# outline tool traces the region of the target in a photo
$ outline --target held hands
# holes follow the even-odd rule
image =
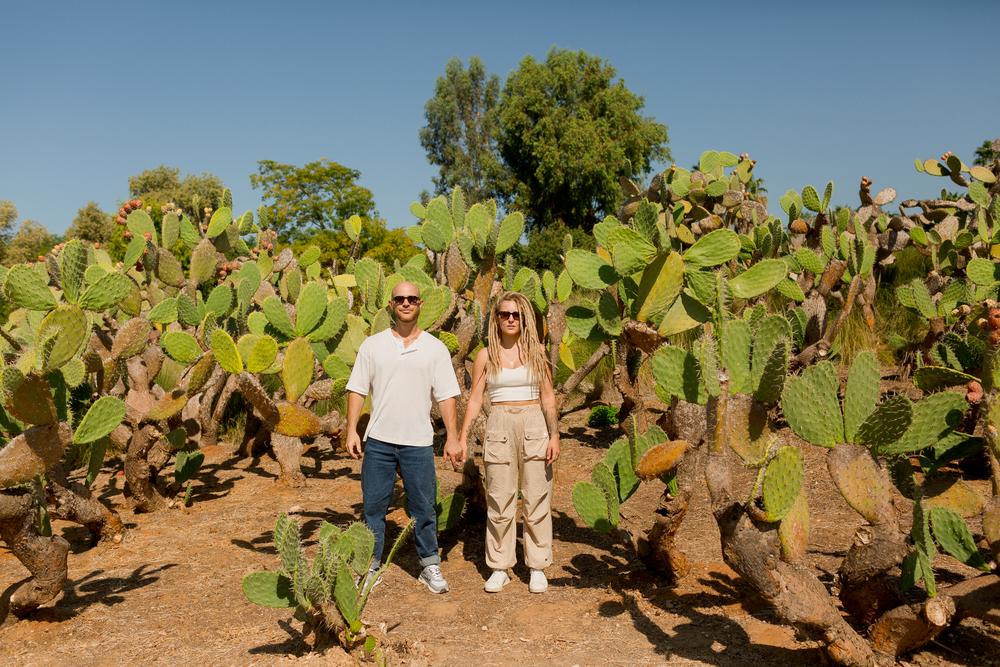
[[[347,449],[352,458],[357,459],[361,459],[362,449],[361,438],[355,429],[351,429],[347,435],[346,444]]]
[[[560,455],[560,437],[557,432],[550,437],[546,454],[546,464],[550,465],[558,459]]]
[[[447,440],[444,448],[443,457],[445,461],[451,461],[453,469],[457,470],[459,466],[463,463],[466,457],[467,447],[466,439],[457,439],[450,437]]]

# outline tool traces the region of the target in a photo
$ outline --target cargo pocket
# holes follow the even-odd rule
[[[548,440],[548,434],[546,428],[530,427],[525,429],[523,446],[524,450],[524,460],[545,460],[547,452]]]
[[[509,443],[509,437],[507,433],[502,431],[486,432],[484,448],[484,462],[492,464],[510,464],[512,459]]]

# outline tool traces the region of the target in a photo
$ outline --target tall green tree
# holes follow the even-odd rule
[[[51,235],[45,227],[33,220],[27,219],[22,221],[18,230],[9,243],[4,254],[4,264],[8,265],[36,261],[40,255],[45,255],[58,242],[57,238]]]
[[[2,260],[7,246],[13,234],[14,225],[18,217],[18,212],[16,207],[12,201],[8,200],[0,200],[0,260]]]
[[[439,168],[439,174],[433,180],[436,194],[445,194],[457,187],[461,187],[470,203],[497,197],[510,187],[505,184],[511,177],[500,157],[496,142],[497,120],[496,111],[500,90],[500,79],[494,74],[488,74],[479,57],[471,57],[467,70],[460,59],[453,58],[446,64],[445,74],[436,80],[434,96],[425,104],[426,125],[419,132],[420,141],[427,154],[428,161]]]
[[[253,188],[262,190],[270,224],[284,242],[292,241],[306,237],[318,231],[342,231],[344,220],[355,214],[365,218],[377,218],[372,192],[356,183],[360,172],[324,158],[300,167],[268,160],[258,161],[258,172],[249,176]]]
[[[66,233],[66,238],[71,239],[75,238],[93,242],[106,243],[111,237],[113,230],[113,220],[111,215],[103,211],[96,202],[91,201],[79,209],[71,225]]]
[[[420,251],[402,229],[387,230],[385,220],[363,218],[356,258],[369,257],[384,264],[391,272],[397,259],[401,264]],[[321,231],[309,237],[298,240],[292,246],[297,255],[308,245],[316,245],[322,252],[319,260],[325,267],[335,263],[341,272],[346,268],[353,244],[347,234],[342,232]]]
[[[204,208],[218,209],[224,186],[220,178],[207,172],[200,175],[189,174],[181,178],[179,168],[161,165],[128,178],[130,197],[142,198],[147,205],[173,203],[196,222],[201,222],[205,220]]]
[[[584,52],[552,49],[543,63],[527,56],[507,79],[498,107],[498,147],[517,183],[507,191],[505,199],[526,213],[533,226],[545,226],[560,218],[569,226],[589,229],[604,215],[614,212],[621,202],[620,176],[643,181],[655,162],[669,159],[667,127],[641,114],[645,100],[629,91],[608,62]]]
[[[974,165],[985,166],[992,164],[995,159],[1000,158],[1000,139],[994,140],[986,140],[974,151]]]

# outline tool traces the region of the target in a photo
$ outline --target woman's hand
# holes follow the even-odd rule
[[[551,435],[550,437],[546,454],[546,462],[549,466],[558,459],[560,455],[560,438],[558,433]]]

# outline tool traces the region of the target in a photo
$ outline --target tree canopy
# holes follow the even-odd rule
[[[974,165],[985,166],[992,164],[995,159],[1000,158],[1000,138],[993,140],[984,140],[980,146],[974,151]]]
[[[189,174],[182,179],[178,168],[163,165],[144,171],[128,179],[130,197],[143,198],[145,204],[155,203],[159,204],[172,203],[189,215],[195,221],[204,221],[204,208],[218,209],[224,187],[220,178],[207,172],[200,175]]]
[[[111,215],[103,211],[96,202],[91,201],[79,209],[66,234],[67,239],[76,238],[93,242],[106,243],[111,237],[113,229],[113,221]]]
[[[526,213],[533,226],[544,226],[560,218],[569,226],[590,229],[601,216],[615,211],[621,200],[620,176],[640,179],[650,172],[654,162],[669,159],[667,127],[641,114],[644,100],[627,89],[608,62],[581,51],[552,49],[544,63],[527,56],[507,79],[498,106],[498,146],[502,157],[517,183],[507,190],[505,199]]]
[[[471,57],[467,70],[459,59],[453,58],[446,64],[445,74],[436,80],[434,96],[425,104],[426,125],[419,132],[420,141],[427,154],[428,161],[440,169],[433,181],[436,194],[446,194],[458,186],[463,189],[470,203],[498,197],[509,179],[509,172],[500,158],[495,139],[497,125],[496,106],[499,100],[500,80],[495,74],[488,74],[479,57]]]
[[[364,218],[377,218],[374,201],[371,191],[355,183],[361,172],[323,158],[300,167],[268,160],[258,161],[258,172],[250,176],[252,187],[263,191],[262,197],[271,227],[277,232],[283,242],[298,240],[318,231],[333,231],[342,229],[344,221],[352,215],[358,215]]]
[[[4,257],[4,264],[9,265],[36,261],[42,255],[48,253],[58,240],[50,234],[46,228],[34,220],[27,219],[22,221],[17,232],[10,241],[5,250]]]
[[[406,234],[404,229],[387,229],[385,220],[363,218],[359,241],[359,246],[355,258],[369,257],[382,263],[391,270],[397,259],[401,264],[420,251]],[[310,245],[316,245],[321,251],[319,261],[326,267],[335,262],[339,271],[346,267],[353,243],[344,232],[321,231],[309,237],[301,239],[293,244],[293,248],[297,254]]]

